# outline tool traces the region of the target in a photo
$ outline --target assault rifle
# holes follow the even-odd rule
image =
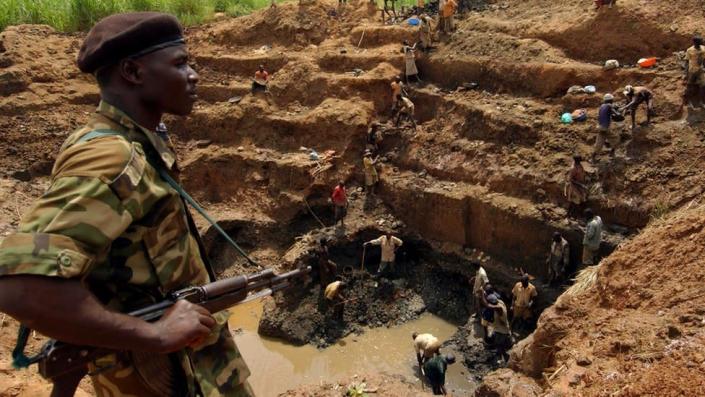
[[[270,295],[278,291],[288,288],[295,279],[302,278],[312,271],[310,266],[276,276],[271,268],[249,276],[240,276],[223,279],[201,286],[187,288],[171,293],[166,300],[132,312],[127,314],[148,321],[156,321],[173,305],[179,300],[184,299],[201,306],[214,313],[224,310],[232,306]],[[80,380],[88,373],[88,363],[117,352],[111,349],[72,345],[52,340],[44,345],[40,353],[31,358],[31,363],[38,363],[39,373],[54,384],[51,397],[73,396]]]

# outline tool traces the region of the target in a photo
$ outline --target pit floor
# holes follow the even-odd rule
[[[300,385],[334,381],[359,374],[383,372],[402,375],[411,381],[418,382],[418,371],[411,336],[414,331],[421,333],[431,333],[442,340],[447,340],[456,332],[457,326],[429,313],[424,313],[418,318],[398,326],[367,329],[360,335],[351,335],[324,349],[318,349],[312,345],[294,346],[275,339],[262,337],[256,333],[263,306],[261,299],[232,308],[229,323],[237,344],[252,374],[249,379],[257,397],[273,397]],[[458,361],[449,367],[446,377],[446,389],[454,396],[471,396],[477,384],[462,363],[462,357],[456,353]]]

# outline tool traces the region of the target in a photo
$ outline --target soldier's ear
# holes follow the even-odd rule
[[[143,67],[138,60],[130,59],[128,58],[120,61],[119,68],[119,72],[122,78],[128,82],[135,85],[141,85],[143,82]]]

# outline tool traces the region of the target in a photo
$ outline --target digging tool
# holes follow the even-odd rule
[[[326,227],[325,225],[320,219],[314,212],[310,206],[305,198],[304,197],[304,201],[309,211],[324,229]]]
[[[363,245],[363,251],[361,265],[361,271],[365,270],[364,269],[365,258],[366,250],[366,245]]]
[[[360,39],[357,46],[359,48],[363,40],[365,35],[366,29],[364,29]]]

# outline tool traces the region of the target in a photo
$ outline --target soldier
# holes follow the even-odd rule
[[[178,192],[160,177],[159,170],[176,176],[176,159],[168,138],[155,132],[163,114],[189,115],[196,100],[197,75],[189,65],[182,27],[172,15],[150,12],[117,14],[99,21],[86,37],[77,58],[80,71],[96,75],[102,100],[88,123],[71,134],[60,149],[52,173],[52,185],[25,215],[16,233],[7,237],[0,246],[0,310],[47,336],[70,343],[140,353],[171,368],[174,379],[181,381],[171,391],[150,383],[154,378],[144,377],[132,355],[114,354],[89,367],[96,394],[100,397],[121,395],[252,396],[247,380],[249,372],[227,328],[227,312],[214,313],[181,299],[157,321],[151,322],[121,314],[164,299],[170,291],[215,280],[202,252],[195,226]]]

